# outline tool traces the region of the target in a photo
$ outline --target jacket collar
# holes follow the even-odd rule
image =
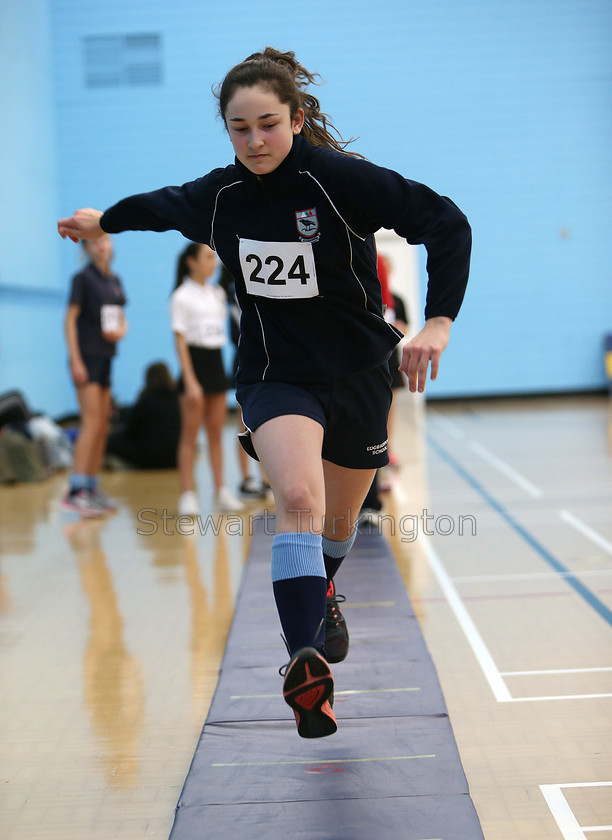
[[[287,184],[288,180],[294,177],[307,154],[311,144],[301,133],[294,136],[292,147],[288,154],[278,167],[268,174],[262,175],[255,175],[235,157],[235,163],[236,169],[245,180],[251,183],[260,185],[268,191],[280,189],[283,185]]]

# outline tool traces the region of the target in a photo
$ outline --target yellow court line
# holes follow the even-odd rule
[[[436,754],[426,754],[422,755],[396,756],[387,757],[348,759],[320,759],[314,758],[310,760],[282,761],[252,762],[214,763],[210,766],[217,767],[232,767],[292,765],[323,765],[374,762],[393,761],[419,759],[436,758]]]
[[[343,603],[343,609],[349,609],[369,607],[391,607],[396,606],[396,601],[376,601],[374,602],[349,602]]]
[[[389,692],[387,693],[400,692],[413,692],[420,691],[421,687],[407,687],[405,688],[390,688],[374,689],[352,690],[343,690],[334,692],[336,697],[343,695],[367,694],[372,693],[382,693]]]
[[[394,607],[398,603],[394,600],[391,601],[359,602],[343,603],[343,609],[354,608],[381,607]],[[269,613],[276,612],[276,608],[273,604],[269,606],[256,607],[249,607],[250,614],[257,613]]]
[[[335,691],[334,693],[335,697],[342,695],[377,693],[410,692],[420,691],[421,687],[406,687],[402,688],[391,688]],[[231,695],[229,699],[265,699],[279,697],[281,695],[277,692],[272,694],[240,695]]]

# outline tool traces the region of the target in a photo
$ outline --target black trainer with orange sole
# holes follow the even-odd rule
[[[317,738],[327,736],[337,732],[337,722],[332,708],[333,700],[334,681],[327,661],[312,646],[301,649],[294,654],[286,668],[283,687],[284,699],[293,710],[296,719],[298,734],[304,738]]]
[[[338,605],[345,601],[345,596],[337,594],[334,581],[332,579],[328,586],[325,625],[325,651],[327,659],[330,663],[336,663],[344,660],[348,654],[349,644],[349,636],[346,621]]]

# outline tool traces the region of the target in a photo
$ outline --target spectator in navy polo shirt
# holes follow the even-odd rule
[[[113,250],[110,236],[105,235],[98,239],[82,242],[83,249],[89,261],[85,268],[74,276],[65,319],[65,328],[71,377],[76,388],[81,417],[81,428],[75,444],[73,468],[68,491],[62,502],[63,507],[86,516],[100,516],[116,507],[99,488],[98,479],[107,439],[111,406],[111,366],[117,344],[128,331],[123,309],[127,301],[119,279],[111,270]]]

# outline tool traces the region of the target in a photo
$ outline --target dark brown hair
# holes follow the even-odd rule
[[[289,106],[291,119],[295,117],[299,108],[303,109],[305,117],[302,134],[313,144],[361,157],[345,150],[346,145],[353,141],[343,139],[326,114],[321,112],[319,100],[304,89],[310,84],[318,84],[319,74],[312,74],[298,62],[293,51],[281,52],[269,46],[262,52],[254,53],[229,71],[223,81],[215,90],[215,94],[219,101],[219,112],[224,121],[227,105],[237,89],[262,85],[273,91],[281,102]]]
[[[147,369],[145,375],[145,386],[140,396],[152,393],[169,392],[173,392],[176,387],[174,380],[165,362],[153,362]]]
[[[187,259],[197,257],[199,250],[202,246],[202,243],[190,242],[179,255],[177,263],[176,276],[174,290],[176,290],[182,283],[186,276],[190,274],[188,267]]]

